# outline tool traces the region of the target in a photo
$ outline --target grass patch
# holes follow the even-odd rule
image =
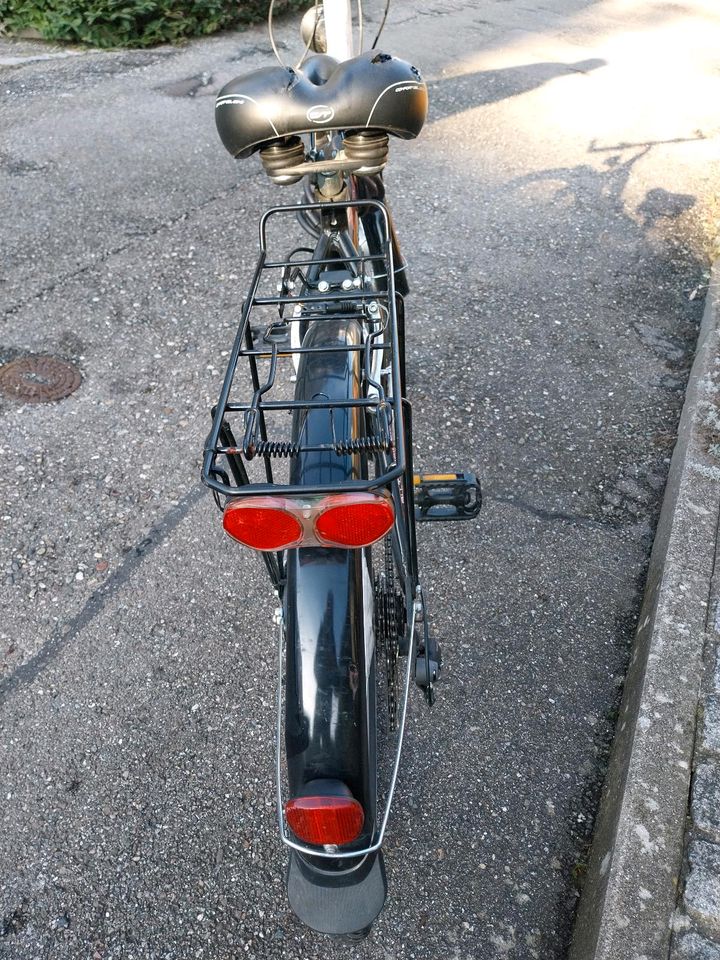
[[[139,48],[165,43],[176,43],[192,37],[205,35],[240,24],[259,21],[267,15],[268,0],[196,0],[192,3],[184,3],[179,0],[0,0],[0,32],[17,34],[29,31],[43,39],[84,44],[102,48],[124,47]],[[278,0],[276,7],[277,13],[307,6],[307,0]]]
[[[708,211],[706,217],[706,225],[708,237],[711,263],[720,258],[720,193],[715,193],[708,204]]]
[[[713,263],[720,258],[720,193],[713,193],[707,203],[702,218],[702,222],[706,251],[710,259],[710,263]]]

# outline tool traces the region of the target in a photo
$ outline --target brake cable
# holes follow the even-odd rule
[[[375,49],[386,22],[391,2],[391,0],[387,0],[385,7],[384,12],[377,34],[371,47],[371,49]]]

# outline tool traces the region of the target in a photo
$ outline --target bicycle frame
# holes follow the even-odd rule
[[[424,688],[429,703],[439,668],[439,647],[431,648],[417,568],[411,406],[405,397],[404,306],[407,282],[380,174],[387,159],[388,132],[406,138],[416,136],[423,123],[428,99],[417,69],[385,54],[353,56],[351,0],[323,0],[328,57],[316,57],[298,83],[292,109],[288,108],[284,138],[267,118],[283,108],[283,100],[265,100],[259,73],[230,82],[218,98],[218,129],[231,154],[241,157],[258,148],[267,173],[280,184],[305,178],[306,202],[266,210],[259,223],[260,253],[233,347],[203,457],[203,478],[222,510],[222,499],[258,498],[228,507],[234,518],[278,515],[304,517],[296,539],[256,540],[280,603],[275,619],[279,627],[276,752],[277,814],[281,840],[291,853],[287,885],[292,910],[308,925],[324,933],[349,933],[368,928],[384,905],[387,889],[381,849],[396,789],[412,679]],[[373,539],[317,541],[313,525],[329,501],[349,504],[354,493],[378,493],[374,499],[386,503],[388,522]],[[312,98],[336,68],[339,76],[368,79],[366,120],[357,123],[352,98],[337,113]],[[301,245],[282,258],[271,256],[267,226],[279,216],[293,217],[315,238],[311,249]],[[388,701],[383,791],[379,789],[376,684],[376,630],[382,639]],[[291,818],[307,800],[327,813],[327,832],[310,830]],[[336,804],[360,813],[351,832],[331,821]],[[384,570],[373,579],[372,543],[383,537]],[[284,395],[278,371],[287,363],[294,371],[292,396]],[[237,373],[246,367],[251,396],[237,397]],[[291,418],[289,440],[274,426],[280,414]],[[401,694],[397,691],[398,655],[407,655]],[[293,70],[276,67],[283,91]],[[349,121],[333,129],[314,128],[343,118]],[[294,130],[310,135],[310,152],[305,146]],[[277,469],[277,458],[287,459],[287,475]],[[276,136],[265,139],[268,123]]]
[[[353,41],[351,0],[323,0],[323,7],[327,45],[327,53],[339,61],[349,60],[353,55]]]

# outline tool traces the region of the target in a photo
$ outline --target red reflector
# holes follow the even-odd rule
[[[350,843],[360,835],[364,821],[364,812],[360,803],[351,797],[325,796],[313,796],[289,800],[284,808],[288,824],[293,833],[302,841],[315,845],[342,845]]]
[[[252,499],[231,501],[225,508],[223,516],[223,526],[227,533],[242,544],[261,551],[280,550],[296,546],[302,541],[303,529],[299,520],[270,497],[257,497]]]
[[[394,524],[394,508],[391,500],[384,496],[341,494],[325,498],[322,511],[315,520],[315,532],[323,542],[335,545],[350,547],[368,546],[386,535]]]

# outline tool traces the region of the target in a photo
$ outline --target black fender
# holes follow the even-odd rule
[[[383,251],[386,226],[386,220],[381,210],[374,206],[367,206],[360,214],[364,232],[370,250]],[[386,208],[387,221],[389,225],[393,256],[394,267],[395,293],[405,298],[409,291],[407,276],[406,261],[402,253],[390,210]],[[385,190],[382,174],[371,176],[359,176],[355,178],[357,199],[373,199],[385,203]],[[386,291],[388,287],[384,258],[381,254],[372,264],[377,277],[375,284],[378,291]]]
[[[364,551],[310,548],[296,551],[288,558],[285,614],[287,645],[285,738],[290,796],[299,796],[307,782],[325,779],[343,781],[365,810],[365,824],[357,845],[367,845],[374,828],[376,800],[374,726],[374,651],[366,647],[367,636],[372,634],[372,609],[363,609],[363,599],[371,588],[363,556]]]
[[[372,585],[368,552],[362,549],[347,550],[319,547],[288,551],[285,614],[287,645],[287,681],[285,731],[290,796],[298,796],[307,782],[327,777],[345,782],[365,810],[365,826],[358,844],[365,845],[373,831],[375,815],[374,672]],[[361,356],[360,352],[303,353],[297,376],[295,399],[343,399],[361,396]],[[364,432],[361,409],[343,410],[312,409],[307,413],[296,411],[293,436],[311,445],[332,442],[334,437],[361,436]],[[303,452],[291,462],[291,484],[336,484],[361,477],[362,463],[358,455],[338,456],[330,452]],[[362,332],[357,320],[316,321],[310,325],[303,344],[312,346],[362,343]]]
[[[344,850],[367,848],[375,829],[376,805],[375,653],[374,649],[372,587],[369,551],[315,547],[288,551],[285,596],[286,653],[285,739],[290,797],[301,795],[304,785],[313,780],[341,780],[366,811],[362,835]],[[383,906],[387,888],[381,852],[361,859],[330,860],[292,852],[288,879],[288,899],[299,918],[314,929],[330,933],[348,933],[369,925]],[[295,399],[342,399],[361,395],[361,352],[303,353],[297,376]],[[312,409],[306,414],[296,411],[293,436],[312,445],[345,436],[363,436],[362,411]],[[291,463],[291,484],[336,484],[363,476],[360,456],[339,456],[326,452],[302,453]],[[303,344],[315,346],[362,343],[362,331],[356,319],[311,322]]]

